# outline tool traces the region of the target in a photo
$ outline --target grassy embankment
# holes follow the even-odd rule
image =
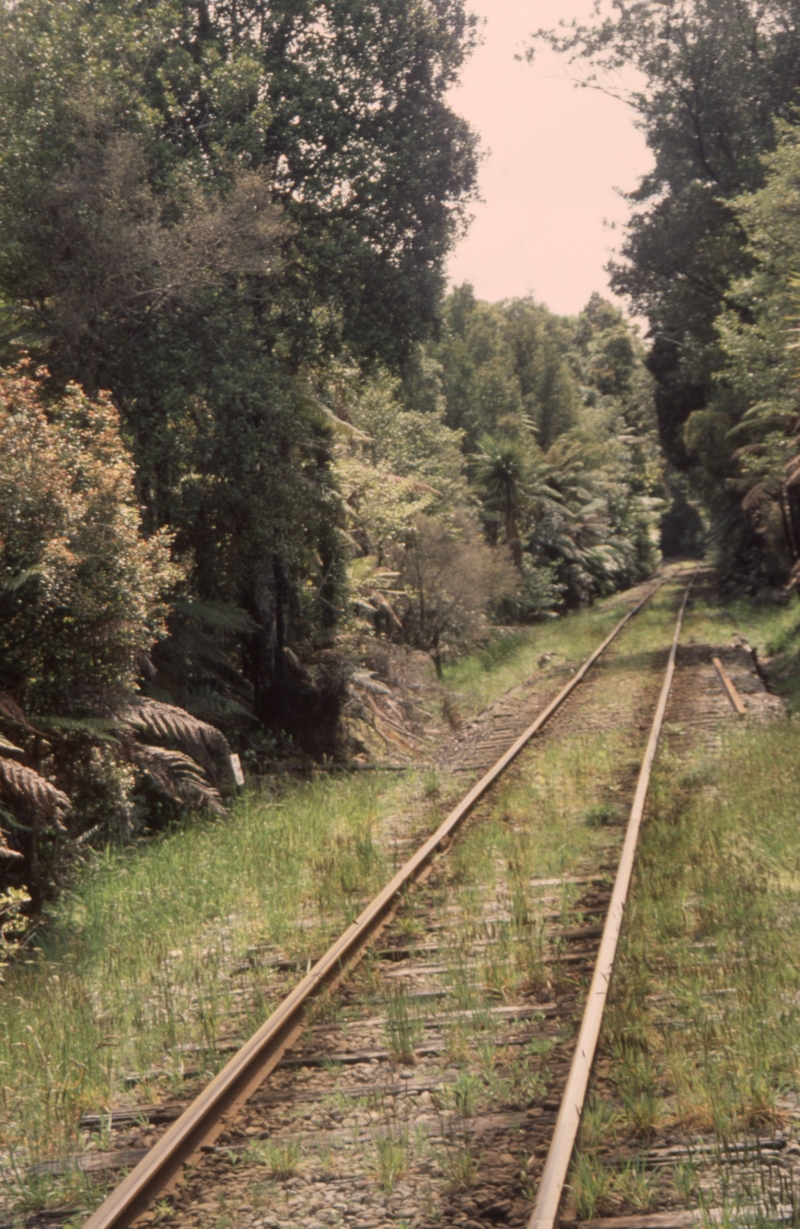
[[[727,1225],[768,1224],[777,1204],[800,1206],[791,1171],[757,1166],[748,1178],[732,1163],[732,1145],[743,1143],[757,1155],[760,1139],[791,1123],[790,1109],[800,1091],[800,737],[797,718],[760,725],[739,723],[732,718],[719,749],[665,750],[659,756],[603,1038],[596,1090],[585,1119],[572,1177],[579,1217],[648,1208],[657,1200],[722,1209]],[[740,630],[770,661],[768,669],[792,708],[800,695],[800,607],[774,610],[742,602],[728,608],[729,631]],[[650,1141],[666,1137],[689,1144],[687,1154],[667,1171],[646,1170],[644,1160]],[[685,640],[723,641],[719,611],[699,606],[686,619]],[[698,1147],[701,1139],[712,1145],[707,1156]]]
[[[48,928],[27,960],[7,969],[0,999],[0,1152],[10,1197],[32,1207],[81,1190],[81,1177],[29,1176],[30,1163],[70,1154],[82,1145],[77,1125],[80,1113],[134,1100],[145,1103],[184,1087],[181,1047],[197,1047],[185,1061],[208,1075],[221,1064],[215,1048],[220,1033],[245,1032],[262,1020],[279,993],[269,969],[246,963],[247,949],[265,943],[301,959],[315,954],[355,915],[361,902],[378,888],[399,856],[385,836],[398,812],[416,807],[418,829],[431,829],[438,820],[424,796],[431,782],[412,773],[399,778],[363,774],[353,780],[324,778],[287,787],[280,793],[249,791],[226,821],[197,821],[139,848],[101,852],[52,911]],[[620,598],[581,614],[502,638],[477,657],[451,669],[447,680],[467,714],[533,671],[543,652],[578,662],[621,615]],[[538,801],[552,812],[553,855],[547,857],[532,844],[528,853],[543,873],[581,856],[582,849],[564,829],[566,811],[558,811],[559,779],[577,772],[568,755],[553,777],[536,784]],[[599,753],[584,747],[570,754],[580,762],[580,798],[591,793]],[[146,1077],[128,1089],[125,1076],[134,1071]],[[589,803],[574,801],[569,814]],[[244,962],[246,972],[227,976]]]

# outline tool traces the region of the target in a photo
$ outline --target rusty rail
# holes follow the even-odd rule
[[[571,1065],[556,1124],[539,1186],[536,1205],[528,1223],[528,1229],[553,1229],[557,1219],[562,1194],[579,1126],[590,1074],[598,1041],[632,873],[635,854],[651,774],[673,678],[677,648],[684,614],[694,577],[686,589],[677,618],[665,676],[641,767],[594,972]]]
[[[467,794],[436,830],[336,941],[260,1027],[89,1218],[83,1229],[127,1229],[157,1197],[169,1190],[185,1164],[225,1129],[225,1120],[256,1091],[301,1034],[305,1006],[323,990],[336,987],[360,959],[368,945],[391,918],[400,901],[401,892],[425,874],[435,854],[444,847],[470,811],[522,749],[560,707],[631,618],[653,597],[666,581],[661,581],[617,623],[610,633],[581,666],[565,686]]]

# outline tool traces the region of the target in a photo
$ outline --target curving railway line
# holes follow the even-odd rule
[[[313,965],[257,1031],[193,1102],[111,1113],[105,1125],[119,1130],[147,1120],[158,1138],[88,1220],[84,1229],[110,1229],[139,1223],[276,1229],[296,1225],[381,1229],[386,1225],[518,1226],[545,1229],[571,1217],[563,1193],[601,1026],[653,764],[669,707],[681,630],[691,588],[663,580],[649,587],[560,690],[543,704],[538,692],[497,710],[461,736],[455,765],[473,769],[512,734],[514,739],[350,926]],[[580,733],[571,770],[580,777],[582,758],[596,756],[608,733],[624,731],[605,770],[604,807],[597,807],[601,837],[587,848],[583,868],[536,876],[535,791],[526,815],[513,791],[520,764],[546,745],[571,747]],[[688,720],[711,729],[732,707],[730,678],[709,682],[708,662],[692,660],[676,679],[682,705],[702,674],[705,701]],[[678,606],[671,645],[624,653],[632,622],[658,592]],[[510,798],[500,845],[481,847],[481,825],[498,828],[498,799]],[[545,764],[535,788],[547,790]]]

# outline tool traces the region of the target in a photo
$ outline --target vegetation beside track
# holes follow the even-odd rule
[[[730,1162],[744,1150],[758,1158],[764,1138],[791,1129],[800,1091],[800,837],[796,804],[800,791],[800,729],[796,718],[783,722],[726,726],[720,744],[665,746],[658,756],[602,1041],[594,1092],[585,1115],[570,1181],[579,1218],[674,1205],[722,1208],[730,1225],[768,1220],[778,1205],[799,1207],[790,1172],[755,1164],[749,1174]],[[797,608],[765,613],[744,602],[730,609],[755,642],[782,649],[784,663],[790,661],[796,637]],[[709,641],[721,612],[700,605],[687,624],[685,640]],[[652,1146],[664,1143],[686,1147],[669,1168],[653,1169],[647,1158]],[[788,674],[790,701],[798,686]]]
[[[387,877],[387,858],[378,833],[400,801],[396,778],[363,777],[296,783],[276,795],[249,790],[227,822],[197,820],[141,847],[99,852],[73,889],[60,900],[29,958],[8,968],[0,1014],[0,1059],[4,1101],[2,1151],[9,1156],[22,1192],[33,1204],[53,1199],[52,1181],[30,1182],[29,1163],[80,1150],[80,1112],[125,1102],[128,1074],[141,1076],[132,1100],[149,1101],[184,1088],[184,1064],[206,1078],[222,1065],[217,1048],[220,1034],[248,1036],[279,996],[271,970],[248,958],[249,949],[263,942],[286,957],[304,961],[320,952],[327,938],[342,930]]]
[[[452,706],[464,718],[469,718],[490,704],[506,691],[547,665],[578,665],[612,629],[631,600],[629,596],[623,599],[615,597],[531,628],[500,628],[480,650],[444,668],[443,679]]]

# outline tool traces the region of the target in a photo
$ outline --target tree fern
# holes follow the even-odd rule
[[[130,726],[151,736],[177,745],[210,772],[215,771],[212,755],[230,756],[231,750],[225,737],[216,727],[193,716],[181,708],[145,697],[134,697],[120,712],[120,717]]]
[[[227,814],[218,792],[208,781],[202,768],[195,760],[181,752],[148,745],[133,744],[130,750],[131,759],[155,788],[178,806],[191,806],[209,810],[216,814],[223,816]]]
[[[71,810],[72,804],[69,797],[33,769],[8,758],[0,757],[0,795],[11,803],[22,807],[34,828],[56,827],[63,832],[67,832],[62,819]]]

